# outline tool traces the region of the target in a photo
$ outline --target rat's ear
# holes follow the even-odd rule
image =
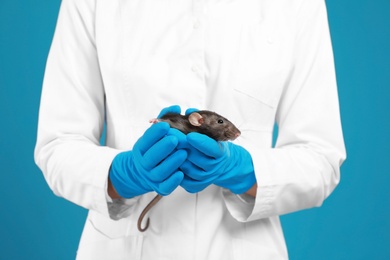
[[[191,124],[191,125],[196,126],[201,126],[203,124],[204,120],[203,118],[199,113],[195,112],[190,114],[188,119]]]

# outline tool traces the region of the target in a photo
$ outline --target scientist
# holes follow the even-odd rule
[[[288,255],[279,219],[280,215],[321,205],[340,181],[340,166],[345,158],[332,49],[324,0],[172,0],[168,1],[154,0],[63,0],[45,72],[41,101],[35,159],[53,193],[89,210],[77,253],[77,259],[177,259],[181,260],[230,259],[287,259]],[[173,131],[165,122],[151,125],[148,121],[160,113],[163,108],[178,113],[180,108],[171,104],[179,104],[181,108],[195,108],[212,110],[230,119],[241,131],[241,136],[232,142],[224,142],[221,146],[213,140],[200,134],[185,136]],[[137,221],[141,212],[157,193],[165,197],[149,212],[150,226],[144,233],[137,230]],[[276,145],[271,147],[275,122],[279,126]],[[99,145],[105,123],[107,128],[105,146]]]

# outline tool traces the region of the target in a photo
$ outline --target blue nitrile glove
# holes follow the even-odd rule
[[[184,162],[187,156],[187,152],[183,150],[175,150],[178,144],[178,139],[177,134],[182,135],[179,131],[172,131],[168,123],[160,122],[162,123],[153,124],[135,144],[133,150],[120,153],[113,160],[109,173],[110,179],[115,189],[120,196],[125,198],[129,198],[149,192],[154,191],[161,195],[168,195],[180,184],[183,178],[183,174],[179,169],[180,165]]]
[[[249,190],[255,184],[256,180],[251,156],[248,151],[242,147],[229,142],[218,142],[211,138],[205,135],[197,133],[190,133],[186,136],[189,147],[187,159],[180,168],[184,172],[185,176],[181,184],[181,186],[190,192],[197,192],[202,190],[212,183],[216,185],[227,189],[236,194],[241,194]]]

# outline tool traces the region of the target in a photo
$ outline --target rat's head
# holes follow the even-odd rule
[[[193,113],[189,115],[188,119],[191,125],[199,127],[199,132],[204,134],[218,141],[222,141],[235,140],[241,133],[237,127],[234,124],[224,117],[214,112],[208,111],[202,110],[204,111],[198,111]]]

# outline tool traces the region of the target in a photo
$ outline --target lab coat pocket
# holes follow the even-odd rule
[[[266,244],[256,243],[253,241],[249,241],[246,239],[241,239],[237,238],[233,240],[233,260],[251,260],[266,259],[279,260],[283,260],[287,259],[286,254],[284,248],[275,248],[274,245],[276,244]],[[268,242],[267,240],[263,242]]]
[[[130,219],[127,218],[116,221],[95,212],[90,212],[89,216],[85,225],[82,237],[78,248],[77,257],[78,260],[87,259],[130,259],[141,259],[142,254],[143,236],[130,233]]]
[[[277,106],[287,76],[286,71],[287,62],[285,59],[278,33],[274,25],[270,25],[266,23],[254,24],[242,27],[240,38],[240,45],[235,81],[235,90],[252,98],[272,108]]]
[[[265,24],[255,24],[253,25],[243,26],[241,31],[239,51],[233,77],[233,94],[236,101],[244,112],[242,127],[243,137],[246,130],[272,132],[274,124],[276,112],[280,98],[288,77],[283,59],[284,59],[279,43],[278,34],[273,29],[273,27]]]
[[[102,240],[94,241],[88,244],[85,244],[78,249],[77,254],[76,260],[88,260],[92,259],[97,260],[121,260],[128,259],[137,260],[141,260],[142,256],[141,252],[142,248],[143,238],[142,236],[129,236],[126,237],[108,240]]]

